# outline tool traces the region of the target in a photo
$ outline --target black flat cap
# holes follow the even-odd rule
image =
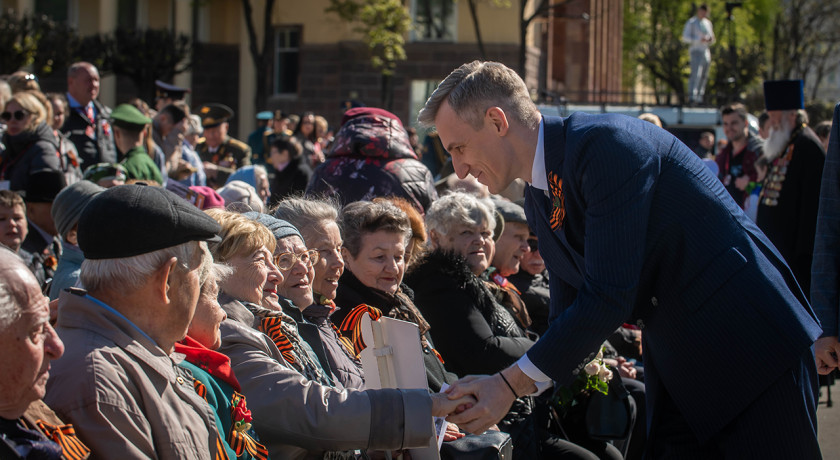
[[[86,259],[102,259],[125,258],[143,254],[193,241],[220,241],[218,234],[222,229],[216,221],[180,197],[162,188],[134,184],[117,186],[106,190],[91,200],[82,213],[78,225],[78,243]]]
[[[763,85],[764,86],[765,106],[766,110],[795,110],[804,108],[804,85],[803,80],[777,80],[773,81],[765,81]]]
[[[30,174],[28,181],[23,194],[26,202],[31,203],[52,203],[60,191],[66,187],[66,180],[63,172],[52,170],[42,170]]]

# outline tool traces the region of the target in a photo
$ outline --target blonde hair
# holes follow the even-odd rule
[[[25,131],[34,131],[39,124],[46,121],[48,113],[41,100],[33,92],[27,91],[22,91],[13,94],[13,96],[6,102],[6,106],[13,101],[20,105],[21,107],[32,115],[30,122]]]
[[[418,120],[424,126],[432,126],[442,103],[447,101],[455,113],[475,130],[480,130],[487,110],[492,107],[500,107],[508,117],[530,128],[536,128],[542,116],[531,99],[527,86],[515,71],[498,62],[482,62],[477,60],[460,66],[447,76],[438,86],[419,113]]]
[[[250,254],[265,246],[272,254],[276,246],[276,240],[270,230],[262,224],[237,213],[216,208],[203,211],[222,225],[220,234],[222,241],[218,243],[210,243],[209,247],[215,261],[223,263],[238,255]]]

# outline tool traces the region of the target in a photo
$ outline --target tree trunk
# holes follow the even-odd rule
[[[482,37],[481,33],[480,26],[477,16],[476,5],[476,0],[468,0],[468,4],[476,35],[477,42],[481,59],[485,61],[487,60],[487,56]]]

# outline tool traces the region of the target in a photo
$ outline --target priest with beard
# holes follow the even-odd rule
[[[791,268],[795,277],[806,296],[810,298],[811,266],[815,237],[821,180],[825,158],[825,151],[813,130],[807,126],[807,116],[803,110],[803,80],[764,81],[765,104],[768,115],[769,136],[765,143],[763,157],[767,161],[768,167],[760,197],[757,215],[757,224],[776,247]]]

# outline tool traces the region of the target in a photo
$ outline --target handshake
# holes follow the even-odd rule
[[[517,365],[490,376],[467,376],[457,381],[443,393],[432,395],[432,412],[433,416],[446,417],[447,421],[456,424],[465,431],[476,434],[482,433],[502,419],[509,410],[512,404],[517,397],[533,393],[536,389],[534,382],[518,369]]]

